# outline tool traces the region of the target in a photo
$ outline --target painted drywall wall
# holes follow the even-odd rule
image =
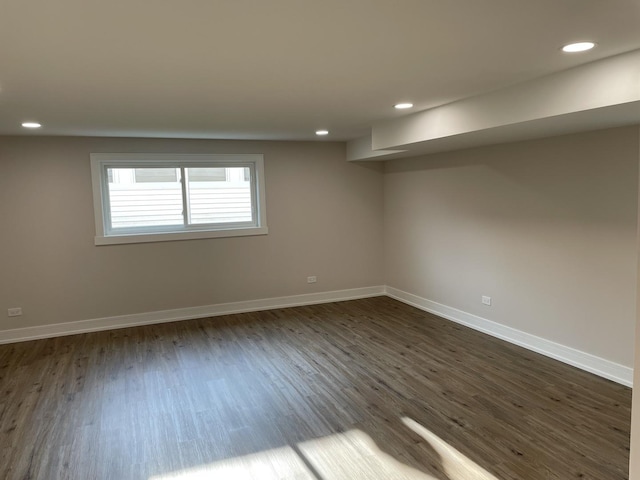
[[[633,392],[632,401],[631,435],[630,452],[630,463],[629,480],[640,480],[640,389],[635,388]],[[636,283],[636,314],[635,343],[634,378],[634,385],[640,385],[640,282]],[[640,253],[640,191],[638,197],[638,220],[639,226],[636,244],[637,252]],[[636,265],[638,277],[640,279],[640,256]],[[640,165],[640,141],[637,148],[638,162]],[[640,126],[637,126],[638,133],[640,136]]]
[[[4,137],[0,139],[0,218],[3,224],[0,239],[0,330],[195,306],[328,291],[383,284],[382,269],[382,167],[345,163],[345,144],[316,142],[251,142],[192,140],[36,137]],[[127,245],[94,246],[95,230],[89,155],[94,152],[264,153],[269,235]],[[23,307],[23,317],[6,318],[9,307]],[[308,275],[316,275],[319,282],[310,285],[305,281]]]
[[[384,190],[385,256],[385,278],[387,285],[419,296],[629,367],[633,366],[636,282],[636,237],[638,190],[638,127],[620,128],[474,149],[386,163]],[[491,306],[481,305],[482,295],[493,297]]]

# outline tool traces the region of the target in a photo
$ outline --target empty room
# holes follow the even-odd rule
[[[81,480],[341,480],[364,479],[431,480],[640,480],[640,399],[631,392],[640,369],[638,222],[640,159],[640,3],[636,0],[387,0],[153,1],[5,0],[0,11],[0,480]]]

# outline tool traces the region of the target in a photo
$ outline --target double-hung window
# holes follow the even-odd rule
[[[267,234],[265,203],[263,156],[257,154],[233,155],[150,154],[91,154],[91,164],[96,224],[96,245],[194,239],[201,238]]]

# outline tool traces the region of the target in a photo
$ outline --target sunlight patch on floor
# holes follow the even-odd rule
[[[268,450],[245,456],[232,458],[186,470],[153,476],[149,480],[353,480],[439,480],[439,479],[402,463],[380,449],[370,436],[358,429],[303,442],[297,445],[299,453],[291,446]],[[439,466],[448,480],[499,480],[453,447],[445,442],[426,428],[408,417],[403,417],[402,421],[408,428],[424,439],[437,454]]]
[[[301,459],[292,448],[287,446],[280,448],[268,450],[245,456],[232,458],[182,471],[153,476],[148,480],[253,480],[257,479],[266,480],[317,480],[317,477],[312,474]]]
[[[401,419],[405,425],[428,442],[433,449],[439,454],[444,471],[451,480],[498,480],[498,479],[460,452],[434,434],[426,428],[408,417],[405,417]]]
[[[304,442],[298,445],[301,452],[318,473],[322,480],[359,480],[371,479],[416,480],[437,480],[436,478],[406,465],[379,449],[375,442],[364,432],[357,430],[353,430],[346,432]]]

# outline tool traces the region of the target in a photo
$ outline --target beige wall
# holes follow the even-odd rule
[[[0,313],[20,305],[26,314],[15,319],[0,315],[0,330],[126,314],[385,284],[420,296],[628,366],[633,362],[633,324],[635,320],[638,127],[629,127],[387,162],[384,183],[378,164],[364,165],[345,162],[343,144],[318,142],[251,142],[151,139],[3,137],[0,142],[0,217],[4,223],[0,240]],[[90,152],[265,153],[269,236],[95,247],[93,243],[94,227],[89,160]],[[489,308],[480,304],[480,295],[491,295],[494,304]],[[319,283],[307,285],[306,275],[318,275]]]
[[[0,330],[152,311],[378,285],[382,285],[382,168],[345,162],[344,144],[316,142],[249,142],[149,139],[1,137],[0,142],[0,218],[2,222],[0,241]],[[94,224],[89,155],[96,152],[264,153],[265,160],[268,236],[211,239],[134,245],[93,246]],[[21,306],[25,312],[22,317],[6,318],[6,308]],[[318,283],[309,286],[306,282],[307,275],[317,275]]]
[[[631,439],[630,464],[630,480],[640,480],[640,389],[634,389],[632,400]],[[640,281],[636,285],[636,319],[635,342],[634,386],[640,385],[640,327]],[[639,228],[637,239],[637,249],[640,254],[640,228]],[[638,278],[640,278],[640,257],[637,264],[638,274]],[[639,208],[639,226],[640,227],[640,191],[638,198]],[[638,158],[640,164],[640,142],[638,148]],[[640,135],[640,126],[637,126],[638,132]]]
[[[638,127],[630,127],[481,148],[387,163],[385,177],[385,284],[419,296],[630,367],[633,363],[636,281],[636,235],[638,192]],[[481,305],[481,295],[492,296],[492,307]]]

